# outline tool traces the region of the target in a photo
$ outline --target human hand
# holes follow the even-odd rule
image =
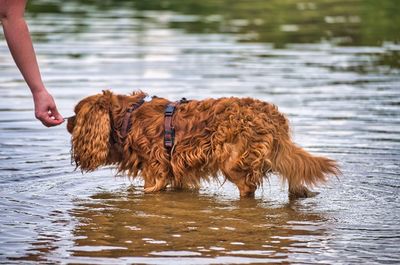
[[[33,95],[34,102],[35,108],[35,117],[42,122],[44,126],[50,127],[59,125],[64,122],[64,118],[62,116],[58,111],[56,105],[52,96],[45,90],[44,91],[38,92]]]

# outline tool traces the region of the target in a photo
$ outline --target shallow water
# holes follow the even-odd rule
[[[110,88],[121,94],[141,89],[150,94],[177,99],[183,96],[196,99],[225,96],[250,96],[277,104],[291,121],[295,141],[311,152],[338,159],[344,175],[317,189],[321,194],[313,199],[288,200],[286,188],[274,177],[256,192],[256,199],[240,200],[236,188],[229,183],[206,183],[199,192],[165,192],[157,194],[143,194],[141,180],[131,181],[125,177],[115,177],[113,169],[104,169],[83,175],[70,164],[69,137],[64,125],[48,130],[33,118],[31,97],[10,56],[4,40],[0,39],[0,249],[1,263],[145,264],[262,264],[266,263],[325,264],[380,264],[399,263],[400,225],[399,203],[400,115],[400,90],[398,28],[385,22],[399,19],[390,15],[390,5],[397,1],[382,1],[382,7],[364,4],[359,1],[319,1],[303,3],[271,1],[270,6],[254,0],[254,5],[235,4],[224,6],[225,1],[187,1],[186,5],[172,1],[146,6],[145,1],[95,4],[90,2],[33,1],[27,15],[45,82],[55,98],[61,112],[68,117],[79,98]],[[252,10],[271,10],[271,21]],[[276,19],[277,11],[285,11],[281,22]],[[367,13],[376,7],[376,17]],[[375,19],[381,23],[370,26]]]

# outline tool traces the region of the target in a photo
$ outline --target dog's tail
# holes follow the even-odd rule
[[[283,179],[288,181],[289,185],[289,191],[296,192],[295,189],[300,189],[305,186],[314,186],[318,184],[326,182],[326,181],[330,175],[339,176],[341,173],[336,162],[336,161],[323,157],[312,155],[303,149],[297,146],[288,137],[285,139],[280,139],[275,141],[272,163],[272,169],[280,175]]]

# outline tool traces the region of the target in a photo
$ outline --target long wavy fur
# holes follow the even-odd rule
[[[241,196],[253,196],[255,191],[271,173],[276,173],[289,184],[289,195],[296,197],[306,197],[314,195],[306,188],[325,182],[329,175],[341,174],[335,161],[327,158],[314,156],[297,146],[290,140],[288,119],[274,105],[251,98],[229,98],[194,100],[178,106],[173,118],[173,122],[176,132],[175,145],[171,155],[167,153],[163,143],[164,125],[164,110],[169,101],[162,98],[155,98],[144,104],[131,115],[132,128],[122,144],[110,141],[112,130],[120,131],[127,108],[145,95],[140,91],[128,96],[112,94],[109,90],[84,99],[75,107],[76,116],[68,120],[68,130],[72,135],[72,155],[76,165],[84,171],[91,171],[103,165],[115,164],[120,172],[124,172],[133,177],[142,176],[145,182],[145,192],[152,192],[165,189],[169,185],[176,189],[187,188],[198,188],[202,179],[208,181],[217,177],[219,171],[230,181],[237,185]]]

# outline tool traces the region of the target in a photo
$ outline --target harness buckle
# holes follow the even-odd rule
[[[187,103],[190,101],[186,98],[184,97],[183,96],[179,102],[181,104]]]
[[[173,105],[168,105],[165,110],[165,115],[168,116],[172,116],[175,109],[175,106]]]

